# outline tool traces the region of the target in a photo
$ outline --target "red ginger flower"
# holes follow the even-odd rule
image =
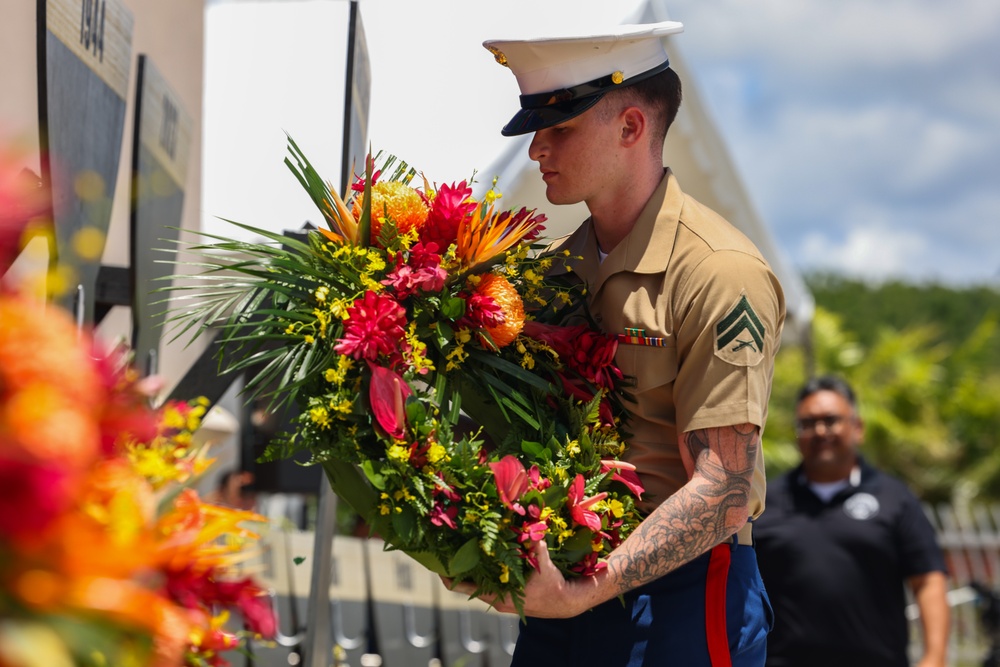
[[[440,187],[433,198],[430,210],[421,232],[421,239],[426,243],[435,242],[438,247],[445,250],[457,241],[457,234],[460,223],[470,215],[476,209],[476,203],[470,199],[473,190],[467,186],[466,180],[458,184],[449,186],[445,184]],[[426,187],[429,191],[430,186],[425,182]]]
[[[392,297],[369,290],[348,309],[348,318],[345,323],[344,336],[334,348],[337,353],[374,362],[380,354],[392,358],[398,356],[401,342],[404,338],[405,310]]]

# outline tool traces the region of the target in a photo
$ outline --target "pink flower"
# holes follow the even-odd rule
[[[405,438],[406,419],[404,407],[406,398],[412,394],[409,386],[402,377],[390,369],[373,364],[369,362],[369,368],[371,372],[371,381],[369,396],[375,418],[380,427],[390,436],[396,439],[401,439]]]
[[[437,501],[429,514],[429,518],[432,524],[438,526],[446,525],[454,530],[457,529],[456,519],[458,514],[458,508],[455,506],[444,507],[442,501]]]
[[[541,478],[539,469],[537,465],[532,465],[528,472],[531,488],[542,490],[549,488],[551,485],[551,481],[546,478]]]
[[[603,492],[590,498],[585,498],[584,479],[582,475],[578,474],[569,488],[567,500],[571,516],[578,525],[584,526],[595,532],[601,531],[601,519],[596,513],[588,508],[607,497],[607,493]]]
[[[501,501],[507,508],[512,509],[523,516],[526,512],[517,502],[530,487],[530,481],[522,463],[514,455],[507,455],[497,462],[488,464],[494,475]]]
[[[421,231],[421,240],[427,243],[433,242],[437,244],[439,248],[446,249],[456,242],[458,228],[461,221],[471,215],[476,206],[475,202],[471,200],[472,190],[465,181],[455,185],[441,185],[432,203],[425,223]]]
[[[512,215],[509,224],[510,228],[516,228],[526,220],[528,225],[534,226],[528,233],[523,236],[523,241],[531,241],[537,238],[545,228],[543,224],[548,218],[543,214],[531,215],[532,211],[522,207],[517,213]]]
[[[432,495],[434,496],[443,495],[448,500],[452,502],[457,502],[461,500],[461,496],[450,486],[445,481],[442,473],[438,470],[437,476],[442,482],[434,488]]]
[[[5,508],[0,514],[0,532],[6,540],[17,540],[35,535],[49,526],[52,521],[72,503],[74,487],[69,468],[54,467],[0,457],[0,507]],[[0,435],[0,445],[4,444]]]
[[[495,327],[503,323],[505,319],[504,311],[491,296],[478,292],[474,292],[466,298],[466,307],[465,314],[457,323],[458,328],[487,329]]]
[[[344,336],[334,348],[337,353],[374,362],[380,354],[393,357],[399,354],[400,342],[404,339],[405,310],[390,296],[368,290],[361,299],[356,300],[352,306],[348,308],[348,318],[345,322]]]
[[[0,154],[0,276],[4,273],[20,251],[23,239],[22,234],[32,219],[48,215],[49,209],[45,190],[41,186],[40,179],[19,164],[21,157],[4,149]]]
[[[543,521],[537,521],[524,524],[520,529],[518,539],[519,543],[530,542],[537,542],[544,538],[548,528],[547,524]]]
[[[596,574],[607,567],[607,563],[599,560],[597,552],[590,552],[580,561],[570,567],[571,570],[585,576],[592,576]]]
[[[408,263],[404,264],[402,252],[396,256],[396,267],[381,283],[392,287],[395,291],[397,299],[403,299],[407,298],[420,289],[425,292],[439,292],[444,288],[447,277],[447,272],[440,265],[441,256],[437,253],[438,246],[433,243],[426,244],[418,243],[411,248]]]
[[[634,465],[622,461],[606,460],[602,460],[602,473],[606,473],[612,470],[616,470],[610,479],[623,483],[637,498],[641,499],[644,488],[637,473]]]

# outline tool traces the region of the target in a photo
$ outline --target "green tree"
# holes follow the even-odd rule
[[[818,306],[812,327],[812,362],[817,374],[839,374],[851,383],[858,393],[860,413],[866,424],[866,440],[862,451],[872,462],[902,477],[927,501],[955,500],[955,494],[993,500],[1000,498],[1000,366],[993,362],[1000,344],[996,317],[988,316],[956,345],[942,341],[946,338],[938,325],[921,323],[898,329],[885,325],[872,325],[865,344],[855,332],[845,327],[843,317]],[[794,434],[795,393],[806,379],[806,349],[791,346],[778,353],[768,426],[764,436],[765,456],[770,476],[798,464],[799,457]]]

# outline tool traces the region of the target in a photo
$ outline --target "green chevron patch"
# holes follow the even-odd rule
[[[766,329],[747,298],[746,294],[741,294],[739,299],[728,312],[716,325],[716,356],[732,364],[748,366],[755,365],[763,356]]]

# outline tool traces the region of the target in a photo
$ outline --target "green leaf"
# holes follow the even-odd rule
[[[411,544],[416,541],[418,534],[417,516],[415,510],[410,506],[406,505],[401,507],[401,511],[393,513],[392,520],[392,527],[394,531],[399,537],[403,544]]]
[[[354,464],[338,459],[329,459],[322,462],[322,466],[335,493],[370,523],[374,522],[377,515],[378,499],[378,494],[369,483]]]
[[[539,459],[547,461],[551,460],[551,451],[546,447],[540,443],[531,441],[522,441],[521,445],[522,451],[532,459]]]
[[[480,560],[480,551],[478,543],[478,539],[474,537],[465,542],[454,555],[450,561],[448,569],[451,576],[456,577],[470,571],[478,565]]]
[[[385,487],[385,480],[383,475],[375,471],[373,462],[370,460],[365,460],[359,465],[372,486],[380,491],[384,491]]]
[[[442,301],[441,308],[441,314],[445,317],[452,320],[456,320],[462,317],[465,313],[465,301],[459,297],[450,297]]]
[[[449,568],[444,565],[439,557],[432,553],[424,551],[413,551],[407,550],[404,552],[425,568],[441,576],[449,576]]]

